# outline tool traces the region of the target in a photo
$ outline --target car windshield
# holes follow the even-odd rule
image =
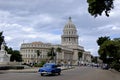
[[[44,67],[52,67],[54,65],[46,64],[45,63]]]

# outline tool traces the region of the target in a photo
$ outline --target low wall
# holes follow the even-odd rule
[[[21,65],[21,62],[0,62],[0,70],[4,70],[15,69],[24,69],[24,65]]]
[[[8,62],[7,65],[21,65],[21,62]]]
[[[9,65],[21,65],[21,62],[0,62],[0,66]]]

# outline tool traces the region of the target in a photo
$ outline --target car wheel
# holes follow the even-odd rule
[[[55,73],[52,73],[52,75],[55,75]]]
[[[44,76],[43,72],[42,74],[41,72],[41,76]]]
[[[60,73],[59,71],[58,75],[62,74]]]

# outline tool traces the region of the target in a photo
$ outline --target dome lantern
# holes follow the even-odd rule
[[[64,30],[67,30],[72,29],[76,30],[76,28],[74,24],[72,22],[72,18],[70,16],[69,19],[67,23],[65,25]]]

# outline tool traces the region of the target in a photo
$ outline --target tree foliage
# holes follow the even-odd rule
[[[102,37],[99,37],[97,41],[97,44],[100,46],[106,41],[110,40],[110,37],[106,36]]]
[[[78,57],[79,59],[82,58],[83,52],[79,51],[78,53]]]
[[[97,56],[93,56],[91,57],[92,61],[92,62],[97,63],[98,63],[97,57],[98,58]]]
[[[105,14],[108,18],[109,16],[110,11],[114,8],[113,2],[115,1],[113,0],[87,0],[88,6],[88,11],[92,16],[97,17],[99,14],[101,16],[104,11],[105,13]]]
[[[6,45],[5,44],[5,49],[9,55],[10,54],[11,54],[10,59],[10,61],[14,61],[21,62],[22,60],[22,56],[18,50],[13,50],[10,46],[10,48]],[[3,34],[3,32],[0,32],[0,48],[1,50],[1,45],[4,41],[5,42]]]
[[[12,54],[13,52],[13,50],[10,46],[10,48],[7,46],[5,46],[5,50],[6,50],[8,54]]]
[[[39,61],[39,57],[41,53],[39,50],[36,50],[37,56],[37,63]]]
[[[47,54],[48,57],[50,57],[50,60],[54,60],[55,55],[56,57],[55,51],[56,50],[52,47]]]
[[[37,57],[39,57],[41,53],[38,49],[36,52],[37,53]]]
[[[22,60],[22,56],[18,50],[14,50],[10,58],[10,62],[11,61],[21,62]]]
[[[59,46],[56,50],[56,52],[57,52],[61,53],[62,51],[62,50]]]
[[[103,43],[109,41],[111,39],[109,37],[105,36],[103,37],[99,37],[97,41],[97,43],[100,47],[98,51],[99,55],[100,55],[100,59],[104,61],[102,62],[105,63],[107,62],[107,55],[104,50],[101,49],[105,47],[101,47]]]
[[[110,67],[112,67],[119,71],[120,69],[120,38],[116,38],[112,40],[110,40],[102,41],[104,42],[100,45],[98,46],[100,46],[98,52],[100,56],[100,59],[103,60],[103,63],[107,63],[108,64],[112,66]],[[99,41],[101,38],[98,39],[98,40]],[[119,65],[119,69],[118,67]]]

